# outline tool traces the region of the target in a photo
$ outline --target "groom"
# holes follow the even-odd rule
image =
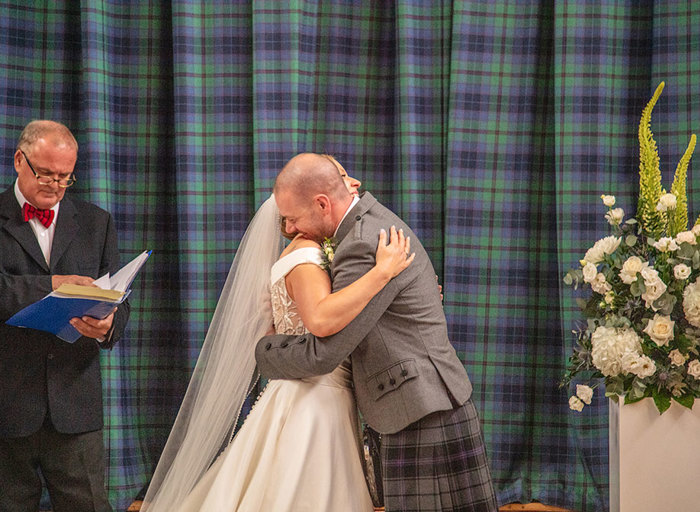
[[[478,417],[471,399],[472,388],[466,372],[448,339],[446,323],[432,265],[417,237],[403,221],[366,192],[359,198],[349,194],[335,166],[320,154],[304,153],[291,158],[277,177],[274,192],[280,213],[286,220],[286,230],[320,242],[328,236],[339,241],[330,268],[334,291],[341,289],[360,277],[374,265],[377,232],[394,225],[411,237],[411,247],[416,253],[415,261],[388,284],[348,326],[335,335],[321,339],[309,334],[298,336],[276,335],[263,337],[256,346],[256,359],[261,373],[270,378],[294,379],[329,373],[350,354],[358,406],[366,422],[382,435],[381,452],[383,471],[384,501],[388,512],[404,510],[439,511],[496,511],[497,507]]]

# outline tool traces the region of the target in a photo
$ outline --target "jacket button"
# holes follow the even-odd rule
[[[267,350],[270,350],[272,346],[271,343],[267,343],[265,346],[266,351]]]
[[[50,360],[54,358],[54,354],[50,353],[47,356],[48,359]]]
[[[391,378],[389,382],[392,386],[396,384],[396,380],[393,378]]]
[[[406,369],[402,369],[401,373],[399,374],[403,377],[406,377],[408,375],[408,371]]]
[[[379,383],[378,388],[380,391],[384,390],[385,387],[384,384],[380,384]]]
[[[355,218],[356,221],[360,221],[361,220],[361,216],[359,215],[358,214]]]
[[[288,344],[287,342],[283,342],[280,346],[283,348],[285,348],[289,345]]]
[[[302,338],[299,340],[299,344],[304,344],[306,342],[306,338]]]

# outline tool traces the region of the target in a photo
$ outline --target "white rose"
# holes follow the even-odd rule
[[[653,305],[654,300],[655,301],[665,293],[667,287],[659,277],[655,281],[645,281],[645,291],[642,295],[642,299],[645,300],[645,306],[648,308],[652,308],[655,312],[656,310]]]
[[[682,263],[677,265],[673,267],[674,277],[678,280],[685,280],[690,276],[691,272],[691,268],[686,265]]]
[[[587,262],[583,269],[583,277],[585,282],[590,283],[595,279],[598,273],[596,265],[592,263]]]
[[[619,274],[622,281],[626,284],[630,284],[637,281],[637,274],[647,267],[649,263],[645,262],[643,263],[639,257],[635,256],[631,256],[624,262],[621,270]]]
[[[612,254],[619,246],[621,242],[621,238],[612,236],[609,236],[597,241],[592,248],[589,249],[584,257],[584,261],[595,264],[600,263],[603,259],[605,254]]]
[[[697,223],[699,224],[695,224],[691,229],[691,232],[697,236],[700,236],[700,223]]]
[[[587,405],[590,405],[592,400],[593,392],[592,388],[586,385],[577,384],[576,389],[576,396],[583,402]]]
[[[601,195],[601,198],[605,206],[610,207],[614,206],[616,200],[615,196],[611,195]]]
[[[607,282],[604,274],[598,273],[595,278],[590,284],[594,292],[604,295],[609,291],[612,290],[612,286]]]
[[[615,226],[621,224],[624,217],[624,210],[621,208],[616,208],[609,211],[604,215],[609,224]]]
[[[656,249],[662,252],[669,252],[678,250],[679,248],[674,239],[667,237],[663,237],[656,241],[653,245]]]
[[[696,359],[693,359],[688,365],[688,374],[695,378],[700,380],[700,361]]]
[[[670,340],[672,340],[674,336],[674,328],[675,322],[671,320],[670,316],[656,314],[648,323],[644,330],[655,343],[660,346],[666,346]]]
[[[695,327],[700,327],[700,286],[696,279],[696,281],[686,286],[686,287],[683,293],[683,308],[685,316],[689,323]]]
[[[659,278],[658,272],[652,267],[647,265],[640,271],[645,282],[646,283],[656,282]]]
[[[688,243],[692,245],[697,245],[696,234],[691,231],[684,231],[676,234],[676,241],[678,244],[683,243]]]
[[[583,402],[576,396],[571,396],[569,400],[569,406],[571,410],[578,411],[578,412],[582,411],[582,410],[584,406]]]
[[[677,349],[673,349],[669,354],[669,358],[674,366],[681,366],[685,363],[686,359],[686,357]]]
[[[656,371],[656,367],[654,361],[647,356],[643,355],[640,358],[640,365],[636,375],[641,378],[645,378],[650,377],[654,375]]]
[[[675,195],[671,193],[668,193],[661,196],[657,205],[656,208],[657,211],[665,211],[676,208],[677,199]]]

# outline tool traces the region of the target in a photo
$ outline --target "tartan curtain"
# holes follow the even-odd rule
[[[228,268],[247,223],[270,190],[276,173],[287,159],[301,151],[331,152],[375,195],[410,223],[426,245],[440,276],[451,337],[472,378],[500,503],[538,501],[582,511],[607,510],[607,404],[599,392],[582,414],[568,411],[567,392],[557,386],[574,339],[570,333],[580,316],[561,277],[606,230],[599,194],[614,194],[629,215],[635,210],[638,164],[636,130],[641,110],[660,80],[668,82],[653,117],[666,185],[700,116],[696,103],[700,73],[700,5],[691,1],[395,1],[81,1],[0,2],[0,154],[4,160],[3,187],[13,183],[11,160],[20,129],[32,118],[51,118],[71,126],[80,144],[76,187],[69,191],[107,208],[116,218],[124,263],[147,247],[154,253],[134,285],[132,317],[125,338],[103,358],[109,496],[117,509],[125,509],[147,483],[177,411]],[[700,194],[691,167],[688,191],[692,214],[700,210]]]

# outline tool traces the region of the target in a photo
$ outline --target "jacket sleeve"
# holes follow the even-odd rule
[[[0,272],[0,321],[5,321],[13,315],[25,307],[41,299],[52,291],[51,276],[47,275],[11,275]]]

